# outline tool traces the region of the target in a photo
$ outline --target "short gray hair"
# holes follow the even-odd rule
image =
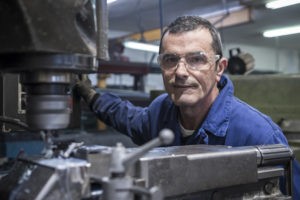
[[[183,16],[179,17],[174,21],[170,23],[164,31],[160,40],[159,54],[160,53],[162,52],[162,42],[163,38],[167,32],[173,34],[186,32],[198,29],[199,28],[206,28],[210,33],[212,37],[212,47],[216,54],[221,56],[222,57],[223,56],[222,49],[222,44],[219,32],[217,30],[214,25],[213,25],[207,20],[199,16]]]

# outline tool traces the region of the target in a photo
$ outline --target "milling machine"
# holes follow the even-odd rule
[[[66,0],[59,1],[19,0],[5,1],[0,1],[0,23],[1,27],[0,36],[0,46],[1,95],[1,117],[2,133],[17,134],[31,135],[36,134],[44,139],[45,147],[38,157],[21,161],[21,156],[16,164],[22,167],[17,173],[12,169],[9,173],[14,173],[14,177],[18,179],[18,185],[10,178],[8,182],[5,177],[1,180],[1,199],[26,199],[25,197],[19,197],[19,188],[24,184],[29,168],[39,168],[41,158],[50,159],[44,162],[54,163],[53,167],[63,172],[62,168],[72,171],[84,170],[89,165],[84,161],[67,159],[56,162],[51,161],[55,156],[53,150],[52,136],[59,130],[65,129],[78,122],[78,111],[79,99],[72,95],[72,86],[75,82],[77,75],[96,72],[99,59],[105,59],[105,46],[107,24],[96,22],[108,22],[104,18],[107,13],[106,1]],[[25,123],[9,115],[12,108],[8,101],[15,101],[16,114],[27,121]],[[27,199],[45,199],[41,191],[36,197],[37,192],[28,190],[33,196]],[[17,98],[9,99],[11,89],[18,92]],[[85,187],[80,185],[80,192],[73,192],[68,198],[81,194]],[[48,179],[47,170],[42,170],[43,177]],[[38,180],[37,184],[43,184],[44,180]],[[26,130],[21,132],[16,126]],[[30,172],[37,174],[38,169]],[[62,195],[62,192],[57,192],[56,195]],[[103,49],[99,49],[101,42]],[[17,175],[21,174],[22,178]]]
[[[2,112],[2,130],[1,134],[8,131],[7,124],[14,124],[26,130],[14,134],[33,134],[41,134],[45,141],[45,149],[41,154],[34,156],[19,155],[14,165],[0,179],[0,199],[33,199],[37,200],[76,199],[100,199],[111,200],[150,199],[154,200],[169,199],[291,199],[291,168],[290,162],[293,156],[292,150],[285,146],[279,145],[244,147],[235,148],[223,146],[210,146],[204,145],[177,147],[167,147],[153,148],[159,146],[166,145],[172,141],[173,135],[169,130],[162,130],[159,137],[138,148],[126,148],[120,143],[113,147],[96,145],[92,146],[84,146],[80,143],[70,143],[67,148],[57,153],[53,152],[52,136],[59,130],[69,129],[72,124],[78,124],[78,98],[72,93],[71,89],[77,75],[96,72],[101,59],[106,59],[107,15],[106,0],[66,0],[56,1],[26,0],[6,0],[0,2],[0,68],[2,80],[2,96],[3,100],[9,90],[4,79],[12,74],[19,76],[16,80],[22,84],[17,88],[19,94],[17,104],[20,115],[24,113],[25,123],[16,119],[9,118]],[[287,195],[283,195],[279,189],[279,181],[280,177],[285,177]],[[5,109],[4,101],[1,108]]]

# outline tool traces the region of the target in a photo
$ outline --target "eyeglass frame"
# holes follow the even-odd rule
[[[186,68],[190,70],[197,71],[203,70],[205,68],[194,67],[190,64],[188,62],[186,59],[186,56],[189,55],[198,53],[206,56],[207,60],[207,62],[201,66],[207,65],[211,60],[210,61],[211,56],[208,56],[206,52],[200,51],[196,51],[194,52],[190,52],[183,55],[175,54],[177,53],[162,53],[158,55],[157,60],[158,64],[159,64],[161,69],[166,71],[170,71],[174,70],[174,71],[176,70],[181,59],[184,58],[185,62],[185,63],[187,66]],[[176,64],[172,67],[164,68],[161,61],[164,55],[174,55],[178,57],[179,58]],[[215,62],[217,62],[221,59],[221,55],[217,54],[212,55],[214,56]]]

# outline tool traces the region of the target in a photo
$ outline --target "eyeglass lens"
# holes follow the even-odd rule
[[[184,56],[186,62],[189,66],[194,67],[207,64],[208,60],[207,56],[202,52],[197,52],[193,53],[189,53]],[[163,68],[171,68],[177,66],[177,65],[181,58],[181,56],[174,54],[162,54],[160,58],[160,64],[161,64]]]

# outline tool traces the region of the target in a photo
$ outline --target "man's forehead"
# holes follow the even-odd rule
[[[211,45],[213,40],[212,36],[208,29],[203,28],[199,29],[201,28],[193,30],[177,33],[166,32],[166,33],[163,38],[162,43],[163,41],[163,46],[166,41],[172,41],[172,43],[176,44],[182,42],[190,40],[192,40],[192,41],[191,45],[196,42],[198,43],[207,44]]]
[[[203,27],[199,27],[199,28],[191,30],[178,32],[173,32],[175,33],[168,31],[166,32],[163,38],[163,39],[169,36],[176,37],[180,37],[185,36],[191,34],[195,35],[204,36],[205,36],[207,40],[208,39],[210,38],[212,41],[212,36],[210,32],[207,28]]]

